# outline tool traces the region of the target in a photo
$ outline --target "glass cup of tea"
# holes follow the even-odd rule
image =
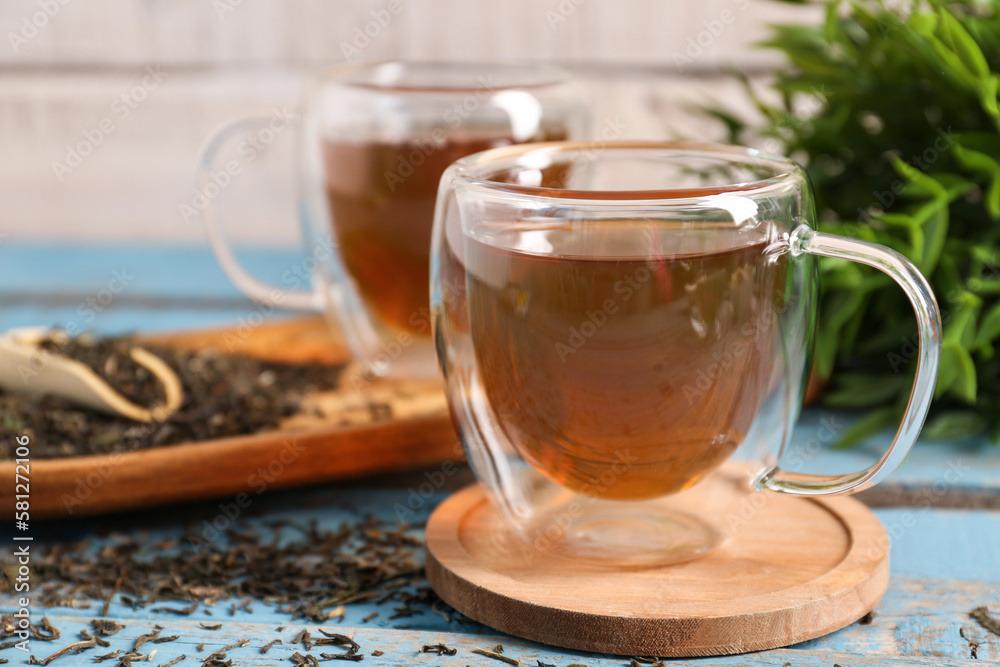
[[[565,71],[538,65],[408,62],[388,62],[328,68],[312,81],[294,123],[298,133],[298,211],[304,234],[312,289],[298,290],[265,282],[248,273],[235,258],[222,227],[218,196],[210,198],[203,215],[216,258],[232,282],[253,300],[277,307],[324,312],[369,377],[389,375],[438,376],[431,335],[428,295],[430,240],[438,183],[446,167],[459,158],[485,149],[530,142],[579,138],[586,126],[585,108],[577,88]],[[217,175],[241,159],[231,151],[243,136],[273,131],[274,117],[240,119],[221,128],[207,142],[200,161],[200,188],[216,190]]]
[[[931,401],[940,355],[941,321],[933,293],[915,266],[897,252],[873,243],[814,231],[815,210],[806,175],[794,162],[749,149],[708,144],[559,142],[493,149],[458,161],[442,177],[433,238],[432,314],[437,349],[452,414],[473,470],[507,525],[531,548],[564,556],[627,564],[683,562],[722,543],[742,502],[762,490],[816,497],[857,491],[879,482],[898,465],[918,436]],[[885,272],[903,288],[916,312],[920,340],[914,385],[900,428],[886,454],[867,470],[844,475],[805,475],[778,467],[799,412],[810,363],[817,313],[816,255],[857,261]]]

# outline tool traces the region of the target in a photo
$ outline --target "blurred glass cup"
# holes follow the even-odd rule
[[[221,228],[219,204],[223,197],[212,197],[204,214],[211,244],[221,267],[236,286],[253,300],[286,308],[323,312],[343,337],[354,356],[365,364],[364,376],[436,376],[428,298],[431,229],[438,185],[445,168],[457,159],[488,148],[538,141],[580,138],[587,118],[578,90],[567,74],[555,68],[535,65],[387,62],[329,68],[314,79],[294,123],[299,132],[298,204],[312,280],[312,290],[292,290],[260,281],[238,263]],[[221,128],[207,141],[200,160],[200,185],[218,189],[216,175],[227,168],[223,147],[249,132],[264,132],[275,121],[273,117],[239,119]]]

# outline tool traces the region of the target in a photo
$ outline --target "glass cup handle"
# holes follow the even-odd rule
[[[206,141],[199,156],[197,174],[198,190],[208,201],[203,211],[203,219],[211,247],[222,270],[237,288],[253,301],[288,309],[299,310],[322,311],[324,305],[321,296],[313,290],[292,290],[263,282],[246,271],[238,261],[232,251],[222,225],[218,202],[225,190],[212,176],[226,172],[225,165],[216,165],[220,149],[239,134],[248,132],[263,124],[273,122],[273,115],[235,119],[216,129]],[[210,185],[219,192],[213,197],[206,196]]]
[[[857,492],[880,482],[900,464],[918,437],[932,400],[940,360],[942,328],[939,310],[932,290],[926,279],[912,263],[896,251],[880,245],[852,238],[817,232],[801,224],[791,233],[790,248],[793,256],[804,253],[850,260],[881,270],[895,280],[907,295],[915,312],[918,326],[919,347],[914,383],[902,421],[889,448],[877,462],[863,472],[841,475],[817,475],[789,472],[776,467],[761,480],[761,485],[770,490],[798,495],[817,496]]]

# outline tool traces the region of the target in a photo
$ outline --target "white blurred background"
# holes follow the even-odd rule
[[[721,128],[696,114],[694,106],[715,100],[739,109],[747,104],[724,69],[733,66],[762,77],[777,58],[752,44],[767,36],[766,23],[798,20],[816,15],[817,7],[795,7],[768,0],[286,0],[2,0],[0,10],[0,234],[17,241],[47,240],[74,243],[138,243],[204,245],[200,223],[186,224],[178,208],[192,199],[194,165],[202,142],[214,128],[232,117],[294,107],[309,73],[330,64],[398,59],[485,61],[537,60],[568,67],[585,83],[596,125],[607,119],[622,118],[627,128],[623,138],[720,138]],[[274,170],[273,187],[258,173],[253,206],[245,206],[231,233],[243,244],[285,245],[295,243],[294,221],[281,150],[259,167]],[[93,147],[87,156],[73,149],[82,143]]]

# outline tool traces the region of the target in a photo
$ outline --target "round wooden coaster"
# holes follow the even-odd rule
[[[726,543],[696,560],[668,566],[624,570],[537,552],[510,532],[478,484],[456,493],[434,511],[427,526],[427,576],[437,595],[465,615],[504,632],[538,642],[573,649],[613,654],[668,657],[723,655],[781,647],[827,634],[858,620],[873,608],[887,588],[889,575],[888,538],[880,522],[861,502],[845,497],[809,499],[765,493],[749,515],[734,523],[735,533]]]

